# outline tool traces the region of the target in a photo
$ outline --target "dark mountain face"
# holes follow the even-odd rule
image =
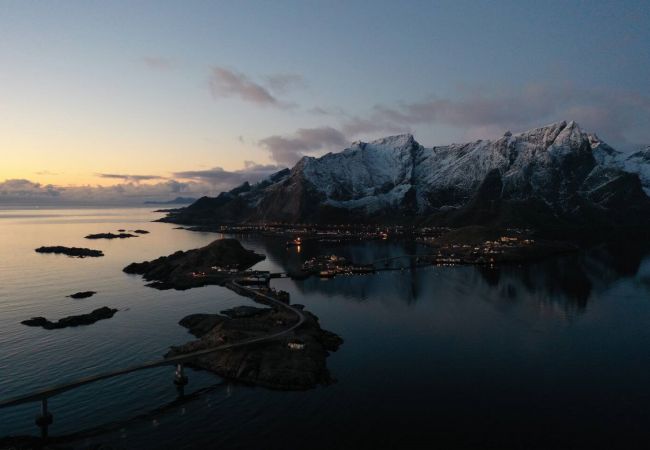
[[[392,136],[369,143],[358,142],[339,153],[330,153],[319,158],[305,157],[290,170],[286,169],[255,185],[245,184],[215,198],[204,197],[188,207],[173,212],[164,220],[176,223],[206,225],[246,222],[325,223],[423,223],[458,226],[476,224],[541,228],[616,226],[650,224],[650,200],[644,191],[643,178],[650,165],[641,152],[622,162],[620,154],[593,135],[584,134],[575,123],[561,122],[516,135],[508,133],[498,140],[429,148],[422,147],[411,135]]]

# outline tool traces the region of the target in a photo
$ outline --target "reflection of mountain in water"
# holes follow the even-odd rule
[[[524,303],[537,307],[542,313],[571,317],[584,311],[594,294],[605,291],[620,279],[637,277],[639,282],[650,288],[650,276],[638,273],[642,263],[650,251],[650,246],[626,243],[618,243],[598,246],[582,252],[523,265],[506,265],[493,268],[474,266],[416,269],[412,262],[402,271],[378,273],[374,275],[338,277],[332,280],[322,280],[315,278],[296,283],[296,288],[303,294],[318,293],[329,297],[342,296],[351,301],[363,302],[380,300],[384,302],[410,304],[445,293],[479,298],[492,304],[498,309],[505,309]],[[297,268],[309,257],[320,254],[337,254],[361,263],[408,254],[426,253],[428,248],[413,244],[366,242],[332,246],[310,244],[299,252],[285,249],[283,242],[265,239],[252,242],[257,249],[264,252],[280,266],[287,270]],[[405,261],[392,263],[405,265]]]
[[[615,243],[600,246],[578,253],[521,266],[503,266],[491,269],[486,267],[476,268],[485,283],[502,294],[495,301],[501,307],[524,298],[535,298],[541,306],[561,307],[558,312],[571,316],[584,311],[594,294],[603,292],[622,279],[638,277],[642,284],[647,275],[640,274],[640,268],[644,259],[650,252],[649,246],[627,243]]]

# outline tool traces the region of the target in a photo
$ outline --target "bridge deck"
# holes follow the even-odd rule
[[[233,343],[202,350],[184,355],[160,359],[113,371],[81,378],[70,382],[48,387],[26,394],[0,401],[0,409],[27,403],[44,400],[67,391],[95,382],[112,378],[143,370],[169,365],[174,365],[187,362],[199,357],[215,352],[262,342],[278,338],[290,333],[304,323],[305,317],[301,311],[289,305],[233,281],[238,288],[255,293],[256,296],[261,296],[273,304],[290,310],[298,316],[298,321],[290,327],[282,331],[263,336],[248,339]]]

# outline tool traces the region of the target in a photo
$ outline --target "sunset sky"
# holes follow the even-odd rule
[[[2,0],[0,6],[0,204],[16,198],[82,198],[90,193],[100,200],[128,195],[161,199],[215,192],[293,164],[302,156],[341,150],[350,142],[410,131],[425,146],[500,136],[507,130],[519,131],[559,120],[574,120],[620,150],[628,151],[650,142],[650,3],[646,1],[544,1],[480,2],[446,1],[367,2],[341,1],[205,1],[58,1],[42,2]]]

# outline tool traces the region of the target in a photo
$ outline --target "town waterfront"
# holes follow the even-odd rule
[[[97,383],[56,397],[49,402],[54,418],[51,435],[74,435],[73,447],[102,442],[122,448],[186,447],[259,448],[295,448],[308,442],[311,448],[371,448],[375,446],[413,448],[426,441],[426,447],[481,446],[535,448],[613,446],[622,443],[650,444],[648,431],[650,388],[645,377],[650,369],[650,259],[641,249],[625,250],[612,245],[529,264],[491,268],[467,266],[418,268],[304,281],[273,280],[273,286],[289,292],[292,300],[317,315],[323,328],[339,334],[345,342],[327,361],[336,384],[302,392],[280,392],[228,382],[206,372],[188,371],[187,399],[177,403],[171,368],[165,367]],[[222,235],[175,229],[175,225],[151,222],[162,215],[145,208],[122,209],[36,210],[0,210],[0,399],[7,398],[58,383],[159,358],[172,346],[193,339],[177,321],[191,313],[215,313],[232,306],[253,304],[250,300],[216,285],[179,292],[145,288],[142,278],[121,272],[127,264],[205,245]],[[300,266],[303,260],[319,254],[338,254],[360,263],[427,250],[406,242],[360,242],[287,248],[283,239],[247,235],[238,237],[244,246],[268,256],[254,268],[279,272]],[[120,310],[113,318],[83,327],[49,331],[19,324],[31,316],[60,317],[88,312],[103,305]],[[38,433],[33,423],[38,403],[0,411],[0,436]],[[33,252],[40,245],[64,245],[97,248],[106,254],[103,258],[76,259]],[[86,241],[86,234],[143,228],[151,233],[131,240]],[[75,300],[65,296],[85,289],[99,292],[89,299]]]

